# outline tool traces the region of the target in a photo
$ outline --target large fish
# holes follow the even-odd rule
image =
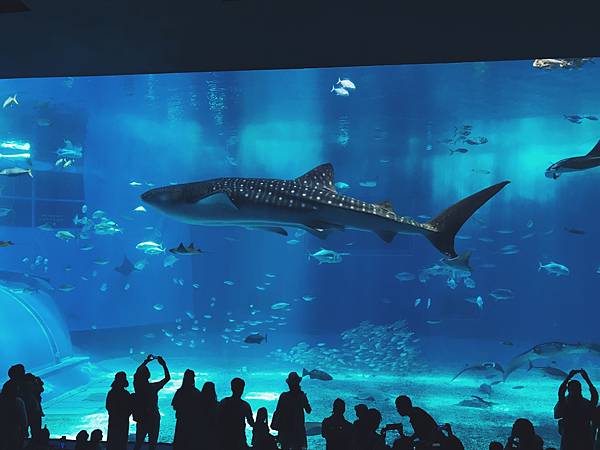
[[[500,364],[496,362],[485,362],[480,364],[472,365],[466,367],[460,371],[453,377],[451,381],[453,381],[457,378],[464,373],[469,372],[483,372],[496,371],[500,373],[500,374],[504,374],[504,370]]]
[[[575,172],[594,168],[600,166],[600,141],[598,141],[594,147],[585,155],[566,158],[554,163],[546,169],[545,176],[556,180],[561,174],[569,172]]]
[[[559,342],[549,342],[537,345],[513,358],[508,364],[504,373],[504,379],[506,380],[510,374],[519,368],[525,366],[530,366],[532,360],[552,357],[558,355],[572,355],[594,353],[600,354],[600,345],[593,343],[578,343],[574,344]]]
[[[482,190],[462,200],[445,210],[429,222],[420,223],[408,217],[401,216],[394,211],[390,202],[370,203],[340,194],[336,191],[332,164],[324,164],[293,180],[253,178],[218,178],[205,181],[155,188],[141,195],[142,200],[167,214],[185,223],[213,226],[238,226],[255,229],[263,229],[287,236],[283,227],[301,228],[324,240],[333,231],[350,229],[373,232],[386,242],[391,242],[397,234],[423,234],[441,253],[450,258],[458,257],[454,245],[455,235],[470,216],[510,182],[504,181]]]

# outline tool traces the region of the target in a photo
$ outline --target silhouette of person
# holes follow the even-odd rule
[[[310,414],[312,410],[307,397],[305,393],[301,390],[300,383],[302,379],[296,372],[290,372],[286,380],[289,390],[280,395],[273,417],[271,427],[278,431],[278,441],[280,442],[282,450],[297,450],[306,449],[307,445],[307,439],[305,425],[305,418],[304,413]]]
[[[101,444],[103,436],[103,432],[99,429],[94,429],[90,435],[90,440],[87,449],[92,450],[101,450]]]
[[[533,424],[527,419],[519,418],[514,422],[510,436],[505,447],[506,450],[512,449],[529,450],[543,450],[543,441],[535,432]]]
[[[221,400],[218,407],[217,419],[220,428],[219,441],[221,450],[244,450],[248,449],[245,431],[246,421],[250,427],[254,427],[254,421],[251,408],[249,404],[241,398],[245,387],[245,382],[240,378],[235,378],[231,380],[231,387],[232,395]]]
[[[594,408],[593,418],[592,423],[594,439],[594,450],[600,450],[600,406]]]
[[[357,404],[354,408],[357,419],[353,422],[353,446],[356,448],[361,448],[366,444],[368,436],[368,406],[364,404]]]
[[[196,436],[198,431],[197,424],[198,420],[197,417],[200,407],[200,398],[201,394],[195,385],[195,375],[194,371],[187,369],[184,374],[182,385],[176,392],[171,403],[176,413],[176,426],[173,444],[173,448],[177,450],[189,450],[195,447]]]
[[[218,401],[214,383],[207,380],[204,384],[200,393],[200,398],[198,414],[197,433],[198,437],[197,448],[203,450],[214,450],[216,446],[218,433],[217,424],[217,415]]]
[[[8,375],[9,379],[4,383],[3,388],[4,390],[4,386],[11,382],[15,383],[19,388],[25,376],[25,369],[24,365],[20,364],[12,365],[8,370]]]
[[[504,446],[501,442],[495,441],[493,441],[489,443],[488,450],[504,450]]]
[[[396,409],[399,414],[404,417],[409,417],[410,422],[414,431],[413,435],[408,437],[417,450],[428,448],[434,443],[439,443],[444,437],[440,431],[436,422],[426,411],[421,408],[413,406],[411,400],[408,396],[402,395],[396,398],[395,403]],[[384,427],[384,431],[393,430],[397,430],[403,434],[403,427],[401,423],[399,424],[389,424]]]
[[[50,433],[46,426],[39,431],[36,436],[32,438],[28,446],[27,445],[27,450],[50,450],[53,448],[50,444]]]
[[[464,446],[458,437],[454,435],[451,426],[452,425],[446,422],[443,426],[439,427],[440,432],[446,432],[442,434],[442,438],[440,443],[442,448],[445,450],[464,450]]]
[[[136,428],[136,439],[134,450],[140,450],[147,435],[148,435],[149,447],[150,450],[156,449],[157,442],[160,428],[160,415],[158,407],[158,393],[170,380],[170,374],[165,361],[161,356],[148,355],[145,361],[138,367],[134,376],[134,419],[137,423]],[[150,382],[150,372],[146,364],[155,359],[162,366],[164,373],[163,379],[157,382]]]
[[[43,415],[41,404],[41,394],[44,390],[42,380],[31,373],[26,373],[25,368],[22,364],[17,364],[10,367],[8,371],[9,380],[4,384],[13,383],[17,386],[18,391],[18,395],[23,401],[27,412],[28,426],[31,431],[31,436],[34,437],[41,429],[41,423]]]
[[[252,450],[278,450],[276,440],[274,436],[270,434],[270,429],[268,423],[268,413],[266,408],[262,407],[257,410],[256,418],[252,434]]]
[[[131,414],[133,405],[131,395],[127,389],[129,385],[127,378],[126,373],[121,371],[116,373],[109,392],[106,398],[106,407],[109,416],[108,425],[107,450],[127,450],[129,434],[129,418]]]
[[[11,450],[23,448],[24,441],[28,434],[28,427],[26,410],[24,402],[19,396],[19,387],[16,380],[9,380],[3,387],[0,397],[0,450]]]
[[[77,450],[86,450],[88,449],[89,441],[88,442],[89,435],[87,431],[86,430],[82,430],[77,433],[75,440],[75,445],[74,449]]]
[[[374,408],[368,410],[366,418],[367,420],[367,429],[366,440],[363,442],[362,447],[358,447],[357,450],[383,450],[390,448],[386,445],[385,438],[385,433],[381,434],[377,432],[381,423],[382,417],[380,411]]]
[[[322,423],[321,432],[322,436],[326,441],[326,450],[345,450],[350,449],[352,445],[353,431],[352,425],[344,416],[346,407],[345,403],[342,399],[338,398],[333,401],[332,415],[324,419]]]
[[[561,450],[592,450],[594,445],[592,422],[595,412],[595,408],[598,403],[598,393],[585,370],[581,369],[571,371],[559,387],[558,396],[558,401],[554,409],[554,418],[559,419],[559,432],[561,435]],[[587,383],[591,396],[589,401],[582,396],[582,387],[580,382],[572,379],[578,372]],[[568,396],[565,395],[568,389]]]
[[[32,437],[36,436],[41,430],[43,413],[41,403],[42,402],[41,395],[44,392],[43,383],[41,379],[31,373],[26,373],[22,378],[20,384],[20,392],[19,396],[23,399],[27,413],[30,432]]]

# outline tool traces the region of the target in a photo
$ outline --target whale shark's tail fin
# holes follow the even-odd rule
[[[449,207],[428,223],[437,229],[437,231],[429,232],[426,236],[430,241],[440,252],[452,258],[458,256],[455,250],[454,245],[455,236],[465,222],[482,206],[511,181],[504,181],[480,191],[464,199]]]
[[[600,155],[600,139],[595,146],[593,148],[586,156],[589,157],[599,157]]]

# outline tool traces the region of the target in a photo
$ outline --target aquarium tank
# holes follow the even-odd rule
[[[441,423],[451,423],[467,449],[481,449],[494,439],[504,442],[516,417],[529,417],[548,445],[558,445],[559,437],[553,412],[558,386],[571,369],[585,367],[594,381],[600,381],[597,288],[600,282],[597,184],[600,161],[600,67],[588,59],[543,60],[394,66],[0,80],[0,261],[0,368],[20,362],[45,380],[44,419],[53,436],[74,436],[80,429],[107,428],[105,398],[116,371],[125,370],[131,383],[136,367],[150,354],[163,356],[173,376],[159,397],[162,418],[160,441],[171,442],[176,420],[170,403],[186,369],[195,370],[198,386],[214,380],[219,398],[228,396],[231,377],[246,379],[245,398],[255,411],[264,405],[271,417],[289,371],[297,371],[313,408],[308,420],[309,448],[325,448],[318,427],[337,396],[347,401],[347,418],[354,420],[353,406],[362,402],[383,412],[383,423],[409,422],[395,411],[394,398],[404,393]],[[152,379],[162,378],[162,369],[151,362]]]

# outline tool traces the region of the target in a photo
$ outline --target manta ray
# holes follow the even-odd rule
[[[484,363],[472,365],[468,365],[460,371],[453,377],[451,381],[453,381],[463,374],[467,372],[485,372],[496,371],[503,375],[504,375],[504,370],[500,364],[496,362],[484,362]]]
[[[332,232],[346,230],[355,230],[372,232],[389,244],[397,234],[423,235],[445,256],[451,258],[458,257],[454,245],[455,235],[466,221],[484,204],[510,182],[504,181],[484,189],[452,205],[430,221],[422,223],[396,212],[389,201],[371,203],[338,193],[335,187],[333,166],[327,162],[292,180],[259,178],[219,178],[151,189],[141,195],[141,200],[170,216],[185,223],[209,226],[237,226],[253,229],[263,229],[287,236],[286,227],[303,229],[323,240]]]
[[[600,139],[593,148],[585,155],[566,158],[554,163],[546,169],[545,176],[556,180],[561,174],[569,172],[575,172],[594,168],[600,166]]]

